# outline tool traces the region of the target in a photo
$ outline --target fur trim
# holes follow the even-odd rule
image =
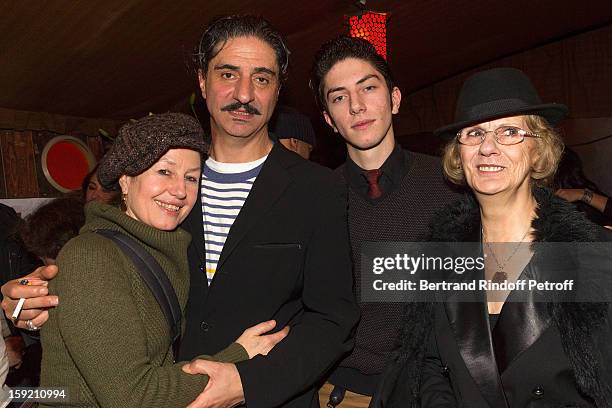
[[[579,390],[593,399],[597,407],[612,407],[612,390],[609,385],[601,380],[601,362],[604,357],[599,350],[595,340],[597,332],[605,323],[608,317],[608,303],[578,303],[551,303],[551,314],[556,325],[559,329],[562,344],[566,355],[574,371],[575,379]]]
[[[421,322],[421,324],[403,325],[400,334],[399,339],[405,340],[399,346],[399,353],[397,362],[403,366],[401,377],[415,379],[405,391],[409,392],[409,398],[412,400],[418,400],[419,392],[419,385],[421,381],[422,366],[424,361],[425,349],[424,345],[428,344],[432,330],[434,317],[433,304],[429,302],[408,304],[405,309],[404,318],[404,322]],[[401,407],[407,399],[406,396],[395,400],[391,406]],[[405,387],[404,381],[399,381],[400,387]],[[393,385],[396,389],[397,383]]]
[[[536,211],[536,219],[531,223],[535,231],[535,241],[540,242],[593,242],[597,241],[599,227],[587,219],[584,213],[577,211],[572,204],[555,196],[551,190],[540,188],[534,190],[534,195],[538,204]]]
[[[434,317],[433,306],[431,302],[408,303],[404,310],[403,318],[406,323],[402,327],[398,337],[397,349],[390,356],[390,360],[386,366],[369,406],[371,408],[410,408],[418,406],[419,396],[419,385],[421,381],[422,368],[426,347],[429,342],[429,337],[432,333]]]
[[[532,221],[532,226],[535,231],[535,242],[592,242],[597,241],[599,227],[588,220],[583,213],[576,211],[573,205],[555,196],[552,191],[542,188],[536,188],[533,193],[538,205],[536,209],[536,219]],[[431,225],[432,235],[431,240],[441,242],[471,242],[474,237],[478,237],[480,226],[480,215],[478,203],[472,193],[466,193],[463,197],[439,212]]]
[[[474,197],[471,193],[465,193],[463,197],[440,211],[433,217],[434,222],[430,225],[431,235],[431,240],[438,242],[469,242],[477,234],[479,234],[480,218],[480,214],[478,205]]]

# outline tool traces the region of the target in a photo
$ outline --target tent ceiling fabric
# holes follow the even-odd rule
[[[124,119],[169,109],[185,100],[196,88],[195,76],[188,70],[187,60],[206,23],[215,16],[233,13],[247,13],[263,15],[285,34],[292,53],[290,77],[283,102],[308,111],[313,109],[307,83],[307,76],[314,53],[324,41],[344,31],[343,15],[357,10],[352,1],[332,0],[328,1],[290,2],[278,0],[247,0],[232,2],[213,0],[161,2],[152,0],[115,0],[97,1],[52,0],[48,1],[7,1],[0,4],[0,107],[5,108],[98,118]],[[369,0],[367,6],[372,10],[392,12],[389,28],[389,59],[403,93],[408,93],[493,60],[579,32],[611,23],[612,7],[609,0],[568,1],[560,0],[437,0],[377,1]]]

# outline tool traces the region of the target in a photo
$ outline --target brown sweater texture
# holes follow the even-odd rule
[[[116,208],[98,203],[91,203],[86,206],[87,221],[79,236],[67,243],[58,256],[59,274],[49,283],[50,294],[59,295],[59,305],[50,311],[49,321],[41,331],[43,353],[41,386],[65,388],[69,394],[67,400],[44,406],[89,407],[184,407],[196,398],[206,385],[208,376],[183,374],[181,368],[184,363],[173,363],[170,328],[157,302],[132,263],[114,243],[93,231],[99,229],[108,229],[120,231],[134,238],[155,258],[167,275],[176,293],[183,313],[189,290],[189,273],[186,253],[191,238],[188,233],[180,228],[171,232],[159,230],[131,218]],[[236,362],[249,359],[243,347],[235,343],[211,358],[219,361]]]

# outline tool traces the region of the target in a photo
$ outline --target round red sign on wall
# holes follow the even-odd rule
[[[95,165],[95,158],[87,146],[79,139],[69,136],[59,136],[49,141],[43,150],[42,159],[42,167],[46,178],[55,188],[62,192],[67,192],[77,190],[81,187],[81,183],[84,178]]]

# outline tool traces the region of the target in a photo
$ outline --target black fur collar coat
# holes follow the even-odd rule
[[[610,367],[611,356],[602,354],[600,334],[610,329],[610,304],[601,302],[580,303],[574,302],[554,302],[546,306],[552,323],[558,329],[562,346],[574,376],[576,391],[597,407],[612,407],[612,389]],[[406,305],[405,323],[397,350],[388,366],[370,407],[418,407],[420,400],[420,385],[422,381],[424,357],[428,351],[426,346],[433,335],[434,319],[434,305],[426,303]],[[538,206],[532,226],[535,231],[535,242],[591,242],[612,241],[612,233],[590,222],[570,204],[556,197],[550,190],[537,188],[534,193]],[[432,225],[432,240],[442,242],[467,242],[480,241],[480,216],[478,204],[472,194],[467,194],[464,198],[452,204],[441,212]],[[489,405],[496,406],[507,406],[502,393],[496,393],[495,387],[501,386],[488,377],[475,380]],[[476,369],[471,375],[486,374]],[[608,353],[612,348],[607,348],[603,353]],[[612,344],[612,337],[607,340]]]

